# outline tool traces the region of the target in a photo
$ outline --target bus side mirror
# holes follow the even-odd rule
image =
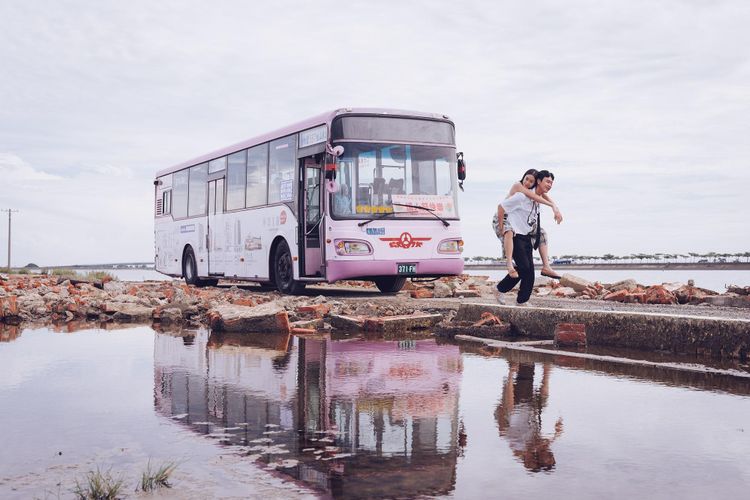
[[[332,147],[327,143],[326,149],[330,156],[327,160],[325,167],[325,178],[328,180],[334,180],[336,177],[336,159],[342,155],[345,150],[343,146],[339,145]]]
[[[457,154],[457,171],[460,189],[463,191],[463,182],[466,177],[466,165],[463,157],[464,153],[459,151]]]

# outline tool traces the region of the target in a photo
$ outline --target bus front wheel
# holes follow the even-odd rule
[[[402,277],[382,277],[374,280],[377,287],[381,292],[386,293],[395,293],[401,290],[405,283],[406,278]]]
[[[305,283],[294,280],[293,275],[293,263],[290,251],[288,245],[285,241],[281,241],[276,249],[274,257],[274,276],[277,289],[282,293],[289,294],[299,294],[305,289]]]

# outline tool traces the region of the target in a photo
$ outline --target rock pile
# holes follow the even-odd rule
[[[404,289],[409,291],[412,298],[424,299],[427,298],[438,298],[459,297],[463,298],[480,297],[485,294],[491,293],[494,288],[488,281],[488,276],[479,276],[462,275],[455,277],[445,277],[434,281],[414,282],[407,282]]]
[[[425,301],[408,299],[474,298],[491,299],[496,287],[486,276],[459,276],[430,281],[408,282],[399,295],[383,295],[377,300],[338,299],[322,296],[284,296],[252,286],[230,286],[197,288],[178,281],[144,282],[135,283],[111,281],[105,283],[62,279],[51,276],[20,275],[0,276],[0,323],[44,322],[67,323],[78,321],[172,324],[209,324],[213,329],[231,332],[248,331],[288,331],[301,334],[338,329],[344,330],[389,332],[394,330],[432,328],[439,320],[443,326],[451,321],[450,313],[457,308],[459,300]],[[537,296],[564,297],[648,304],[707,304],[750,308],[750,287],[732,287],[722,295],[687,284],[665,284],[645,287],[632,280],[603,284],[567,274],[558,282],[543,278],[537,280],[535,291]],[[486,323],[469,326],[477,330],[500,331],[506,326],[490,318]],[[369,289],[372,285],[348,281],[347,286],[359,285]]]
[[[334,323],[344,330],[390,331],[429,328],[442,319],[440,314],[431,314],[395,301],[377,305],[370,302],[329,301],[325,296],[311,297],[283,296],[275,292],[265,292],[253,287],[222,287],[198,288],[175,281],[133,283],[114,281],[104,283],[60,281],[56,277],[16,275],[0,279],[0,323],[44,322],[63,323],[82,321],[115,322],[120,323],[195,324],[208,323],[213,330],[232,332],[288,332],[302,334],[335,329]],[[354,323],[348,324],[337,321],[338,317],[350,318]]]
[[[659,285],[645,286],[638,284],[635,280],[629,279],[610,284],[604,284],[597,282],[591,282],[579,277],[569,274],[564,274],[559,282],[545,281],[539,284],[535,291],[538,296],[548,296],[586,299],[594,299],[630,303],[653,304],[688,304],[715,303],[714,297],[719,296],[718,292],[696,287],[690,284],[672,283],[667,283]],[[721,297],[736,295],[732,292],[728,292]]]

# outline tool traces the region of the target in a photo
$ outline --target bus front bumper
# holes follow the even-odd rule
[[[398,276],[398,264],[416,264],[416,272],[412,274],[401,274],[405,277],[432,277],[462,274],[464,267],[463,258],[448,258],[444,259],[432,259],[423,261],[391,260],[385,260],[363,261],[359,260],[327,261],[326,280],[331,283],[343,279],[366,279],[385,276]]]

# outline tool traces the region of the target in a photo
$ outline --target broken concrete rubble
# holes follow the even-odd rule
[[[312,296],[282,296],[275,292],[263,292],[253,286],[244,286],[196,288],[177,281],[136,283],[108,282],[100,289],[87,282],[61,282],[49,277],[11,276],[0,284],[0,322],[11,324],[34,321],[47,321],[73,324],[84,321],[131,323],[150,323],[168,328],[208,322],[214,330],[237,332],[293,332],[306,335],[334,330],[344,333],[373,331],[384,333],[407,330],[435,332],[446,335],[467,334],[490,338],[519,333],[528,321],[540,315],[545,318],[538,307],[510,315],[493,311],[495,319],[490,315],[473,318],[453,317],[462,302],[467,300],[495,302],[494,283],[483,277],[442,278],[433,282],[416,282],[410,292],[404,291],[395,296],[382,296],[369,286],[347,296],[340,293]],[[675,304],[701,304],[719,307],[750,308],[750,299],[739,286],[735,292],[720,295],[690,285],[672,284],[645,287],[637,284],[621,282],[619,290],[611,291],[616,285],[588,284],[580,292],[550,280],[547,285],[536,287],[532,303],[539,299],[568,311],[576,308],[575,304],[604,308],[645,307],[675,309]],[[595,332],[588,339],[596,344],[612,341],[617,345],[633,342],[630,347],[644,346],[659,349],[653,340],[629,329],[642,323],[612,320],[624,330],[617,335],[601,336]],[[714,341],[699,343],[695,350],[704,354],[745,356],[749,349],[731,340],[724,348]],[[449,297],[432,299],[435,289],[452,292]],[[672,330],[658,345],[668,345],[678,333]],[[550,317],[539,321],[576,321],[572,318]],[[711,335],[725,335],[714,325]],[[420,298],[413,301],[409,292]],[[681,352],[678,347],[666,347]],[[570,281],[584,283],[571,277]],[[694,312],[697,308],[685,305]]]
[[[272,302],[253,307],[230,304],[219,305],[208,311],[209,325],[213,330],[231,332],[289,332],[290,328],[286,310],[277,304]]]
[[[331,326],[335,329],[348,332],[361,331],[364,327],[365,318],[360,316],[351,316],[334,314],[330,316]]]
[[[625,290],[629,292],[635,291],[639,287],[636,281],[632,279],[627,279],[625,280],[619,281],[610,285],[606,287],[610,292],[616,292],[621,290]]]
[[[482,313],[479,319],[473,322],[469,321],[453,321],[454,317],[449,321],[445,321],[436,326],[435,332],[439,335],[449,337],[454,337],[457,335],[470,335],[483,338],[501,338],[509,334],[511,326],[508,322],[503,321],[500,317],[488,311]]]
[[[577,292],[582,292],[586,289],[593,286],[593,283],[583,278],[567,273],[562,275],[560,282],[560,286],[570,288]]]
[[[442,282],[438,282],[434,284],[433,293],[435,298],[444,298],[453,296],[453,291],[448,284]]]
[[[424,329],[432,327],[442,320],[442,314],[413,314],[409,315],[384,317],[368,318],[364,319],[364,330],[369,332],[388,333],[398,331],[404,331]]]

